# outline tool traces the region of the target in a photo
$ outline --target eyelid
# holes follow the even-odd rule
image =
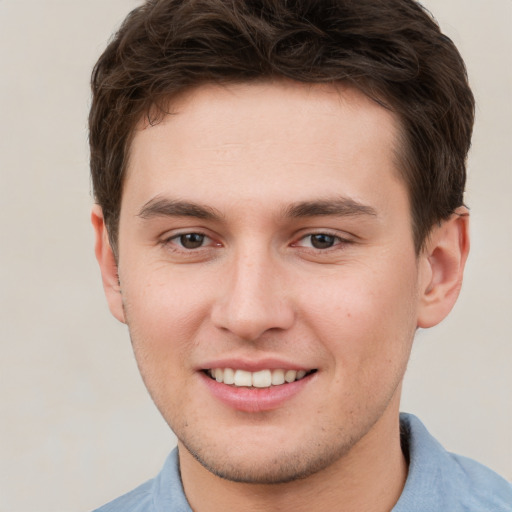
[[[209,233],[208,230],[201,228],[196,229],[192,228],[185,228],[170,232],[168,231],[159,238],[159,243],[163,246],[168,246],[172,244],[176,248],[175,250],[186,252],[191,252],[198,251],[202,249],[209,249],[212,247],[219,247],[223,245],[214,239],[216,238]],[[188,249],[184,247],[178,242],[176,242],[180,237],[193,234],[203,236],[208,242],[195,249]]]
[[[310,237],[317,235],[324,235],[335,238],[337,240],[333,246],[326,249],[317,249],[313,247],[306,247],[313,250],[325,252],[331,249],[331,250],[335,248],[339,245],[343,245],[350,244],[355,242],[352,235],[344,233],[342,234],[338,232],[328,229],[317,229],[313,230],[309,230],[300,234],[295,237],[295,241],[290,245],[300,247],[300,242]]]
[[[159,237],[159,244],[163,246],[169,245],[173,245],[176,251],[191,252],[209,249],[213,247],[222,247],[223,243],[218,240],[218,237],[213,234],[207,229],[201,228],[188,227],[169,231]],[[339,249],[339,245],[343,246],[355,243],[354,236],[345,232],[341,233],[335,230],[318,228],[318,229],[303,229],[293,237],[293,242],[289,245],[292,247],[299,247],[308,250],[323,252]],[[325,235],[335,239],[333,246],[327,248],[321,249],[310,246],[303,245],[303,241],[316,235]],[[205,242],[199,248],[191,249],[182,246],[179,242],[179,238],[191,234],[199,235],[205,237]]]

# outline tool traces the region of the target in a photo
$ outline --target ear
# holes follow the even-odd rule
[[[466,207],[461,207],[447,220],[432,230],[427,241],[425,249],[420,257],[424,272],[422,272],[424,278],[422,284],[418,320],[418,327],[427,328],[438,324],[446,317],[453,307],[458,297],[462,285],[463,273],[469,250],[469,215]]]
[[[105,293],[110,310],[114,317],[121,322],[126,324],[125,319],[118,273],[118,267],[114,253],[112,249],[105,224],[101,207],[96,204],[92,207],[91,220],[95,233],[95,253],[100,269]]]

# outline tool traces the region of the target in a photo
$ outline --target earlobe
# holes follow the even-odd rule
[[[462,285],[463,273],[469,250],[469,216],[466,207],[461,207],[447,220],[432,230],[423,253],[420,257],[424,278],[421,284],[420,295],[421,293],[418,320],[418,327],[427,328],[438,324],[446,317],[453,307],[458,297]]]
[[[101,272],[104,290],[111,313],[122,323],[126,323],[124,313],[121,290],[118,273],[118,267],[114,253],[112,249],[105,224],[102,210],[100,206],[96,204],[92,207],[91,220],[95,233],[95,253]]]

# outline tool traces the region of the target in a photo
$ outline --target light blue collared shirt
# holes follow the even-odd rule
[[[403,445],[409,454],[409,470],[406,484],[400,498],[391,512],[512,512],[512,485],[489,469],[470,459],[447,452],[429,433],[417,417],[401,413],[400,418]],[[177,448],[174,449],[167,459],[162,470],[156,477],[123,496],[96,510],[95,512],[192,512],[184,493],[180,478]]]

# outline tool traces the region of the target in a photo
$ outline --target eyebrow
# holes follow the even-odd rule
[[[341,197],[343,198],[308,201],[296,203],[289,206],[285,211],[285,216],[295,218],[321,216],[377,216],[377,211],[372,207],[361,203],[350,198]]]
[[[290,218],[299,218],[321,216],[377,216],[377,211],[372,207],[361,203],[350,198],[343,198],[306,201],[294,203],[284,209],[284,216]],[[207,220],[219,220],[224,216],[215,209],[207,206],[196,203],[166,198],[156,197],[147,202],[136,215],[143,219],[148,219],[156,217],[192,217]]]
[[[223,216],[213,208],[195,203],[179,200],[175,200],[164,198],[160,198],[156,197],[147,202],[141,209],[137,215],[143,219],[149,219],[155,217],[171,217],[175,216],[190,217],[207,220],[218,220]]]

